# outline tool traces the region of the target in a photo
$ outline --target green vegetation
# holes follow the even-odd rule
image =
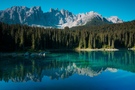
[[[32,27],[25,25],[20,25],[18,24],[14,25],[10,25],[2,23],[0,23],[0,51],[18,51],[37,50],[56,49],[71,49],[78,48],[78,47],[82,49],[91,48],[91,49],[104,48],[131,48],[135,46],[135,21],[131,21],[133,22],[129,22],[118,24],[113,24],[97,26],[91,26],[87,25],[85,26],[75,27],[70,29],[67,27],[64,29],[51,29],[53,28],[47,29],[36,27]]]

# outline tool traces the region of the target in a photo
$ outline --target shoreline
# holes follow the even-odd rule
[[[74,49],[77,51],[119,51],[119,49]]]
[[[90,48],[82,49],[76,48],[75,51],[116,51],[127,50],[131,50],[135,51],[135,48],[131,48],[125,49],[127,48],[119,49],[114,49],[116,48],[112,49],[103,48],[99,49],[88,49]]]
[[[77,48],[75,49],[47,49],[43,51],[39,52],[41,51],[36,52],[32,51],[34,52],[25,51],[27,52],[14,52],[16,51],[12,52],[0,52],[0,56],[22,56],[26,53],[28,52],[32,54],[38,54],[42,52],[48,53],[53,52],[61,52],[74,51],[78,52],[79,51],[124,51],[128,50],[135,51],[135,48],[131,48],[125,49],[127,48],[123,49],[114,49],[116,48],[112,49],[107,49],[103,48],[99,49],[88,49],[90,48],[82,49]]]

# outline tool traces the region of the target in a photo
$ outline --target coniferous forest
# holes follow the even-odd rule
[[[88,26],[82,26],[71,28],[66,27],[63,29],[48,28],[48,29],[36,27],[32,27],[25,25],[21,25],[17,24],[9,25],[1,22],[0,25],[0,51],[17,51],[36,50],[56,49],[72,49],[79,48],[84,49],[88,48],[92,49],[107,48],[119,48],[117,49],[126,48],[131,48],[135,47],[135,21],[130,21],[132,22],[127,22],[119,24],[108,24],[97,26],[92,26],[86,25]]]

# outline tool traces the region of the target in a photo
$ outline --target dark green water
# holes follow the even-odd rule
[[[12,57],[10,56],[6,57],[2,57],[1,55],[0,62],[0,90],[135,90],[135,51],[122,51],[108,52],[95,51],[91,52],[53,52],[46,55],[46,57],[26,57],[22,56],[18,57]]]

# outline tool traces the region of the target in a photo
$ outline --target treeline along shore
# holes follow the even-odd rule
[[[119,24],[111,24],[96,26],[82,26],[71,28],[65,27],[64,29],[48,28],[33,27],[25,25],[15,24],[11,25],[0,22],[0,51],[18,51],[37,50],[56,49],[76,49],[74,48],[83,49],[99,49],[103,48],[116,49],[127,48],[135,48],[135,21],[130,21],[132,22],[127,22]]]

